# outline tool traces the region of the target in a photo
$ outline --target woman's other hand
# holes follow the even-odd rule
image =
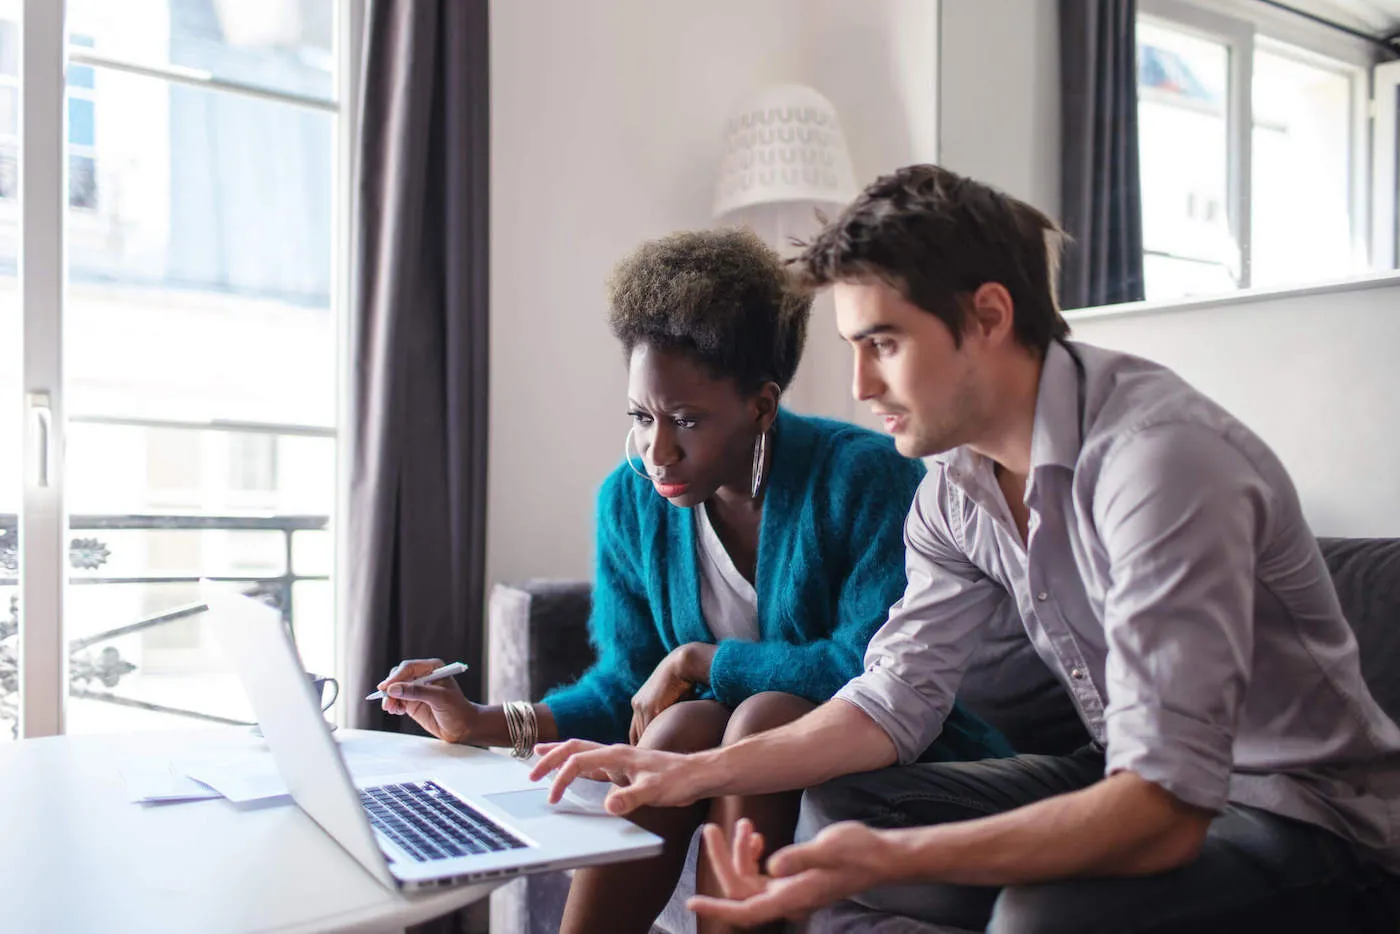
[[[689,643],[678,647],[666,656],[632,699],[633,716],[629,732],[629,744],[636,745],[649,724],[665,709],[689,697],[694,691],[696,684],[708,684],[710,663],[716,649],[715,645],[704,643]]]
[[[385,712],[397,715],[407,714],[432,735],[446,742],[459,743],[469,740],[480,716],[480,709],[465,697],[455,678],[445,678],[426,684],[417,686],[406,683],[430,673],[445,663],[439,659],[414,659],[400,662],[377,687],[388,695],[381,701]]]

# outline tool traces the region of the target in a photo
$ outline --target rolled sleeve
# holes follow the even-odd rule
[[[902,764],[914,762],[938,737],[950,711],[968,659],[979,643],[986,622],[1006,598],[1005,591],[976,568],[951,541],[942,505],[948,495],[962,495],[949,488],[940,468],[930,473],[921,484],[905,525],[907,587],[903,596],[868,645],[864,672],[846,684],[834,697],[862,710],[890,736]]]
[[[1105,713],[1107,774],[1129,770],[1190,804],[1216,811],[1224,809],[1229,789],[1234,739],[1249,683],[1253,645],[1253,613],[1257,544],[1265,535],[1270,510],[1268,488],[1248,458],[1224,436],[1193,424],[1152,427],[1130,438],[1105,460],[1093,507],[1112,568],[1112,584],[1106,596],[1104,618],[1108,652],[1105,673],[1109,703]]]
[[[936,737],[951,705],[944,706],[892,672],[879,667],[874,667],[847,683],[834,697],[858,708],[886,732],[895,746],[900,764],[909,764],[917,759]]]

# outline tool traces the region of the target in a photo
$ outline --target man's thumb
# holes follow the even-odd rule
[[[810,869],[830,867],[832,854],[827,852],[827,848],[820,840],[807,843],[797,844],[781,849],[770,858],[768,866],[770,873],[775,877],[786,877],[795,875]]]
[[[610,814],[617,816],[624,816],[639,807],[638,794],[636,786],[616,787],[609,791],[604,800],[604,809]]]

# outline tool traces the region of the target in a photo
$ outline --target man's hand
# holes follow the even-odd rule
[[[696,764],[699,756],[678,754],[620,744],[611,746],[575,739],[560,743],[542,744],[536,748],[541,757],[530,774],[531,781],[537,781],[557,769],[548,799],[550,803],[557,803],[570,783],[577,777],[610,782],[617,786],[609,792],[604,803],[605,809],[613,815],[624,815],[643,806],[671,807],[689,805],[704,797],[704,770]]]
[[[777,852],[769,862],[774,875],[763,875],[758,865],[764,842],[747,818],[737,822],[733,844],[726,842],[723,831],[713,824],[704,827],[704,840],[710,864],[721,885],[724,897],[694,896],[687,906],[698,914],[747,928],[782,918],[799,919],[824,906],[892,880],[895,874],[889,867],[896,862],[892,841],[883,833],[852,822],[831,825],[808,843],[791,846]]]
[[[444,664],[441,659],[417,659],[401,661],[377,687],[388,695],[381,703],[386,712],[398,715],[407,714],[432,735],[446,742],[457,743],[469,740],[479,718],[479,708],[466,699],[455,679],[445,678],[428,684],[415,686],[404,683],[427,674]]]
[[[650,723],[666,709],[691,695],[697,684],[708,683],[710,661],[713,657],[715,646],[701,643],[687,643],[676,648],[665,657],[632,699],[633,716],[629,730],[629,744],[636,745]]]

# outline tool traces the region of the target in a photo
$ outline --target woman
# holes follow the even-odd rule
[[[534,743],[575,737],[690,752],[725,744],[794,720],[831,696],[861,669],[865,646],[905,587],[902,523],[924,469],[899,455],[887,438],[854,426],[796,415],[778,406],[801,357],[811,301],[791,292],[779,257],[748,231],[679,233],[645,245],[619,266],[610,285],[610,324],[628,360],[630,428],[625,462],[605,480],[598,501],[597,577],[589,626],[598,661],[575,683],[552,692],[539,703],[484,707],[469,703],[454,684],[388,687],[431,671],[438,661],[404,662],[387,677],[386,711],[408,714],[444,741],[511,746],[527,756]],[[574,876],[562,932],[645,932],[669,898],[682,868],[693,831],[707,818],[729,829],[743,816],[753,821],[771,850],[791,842],[801,795],[792,793],[720,800],[635,814],[635,821],[666,839],[663,854],[648,861],[579,870]],[[1011,753],[998,733],[956,709],[931,756],[964,760]],[[702,854],[696,885],[700,892],[719,891]],[[722,930],[702,921],[701,931]]]

